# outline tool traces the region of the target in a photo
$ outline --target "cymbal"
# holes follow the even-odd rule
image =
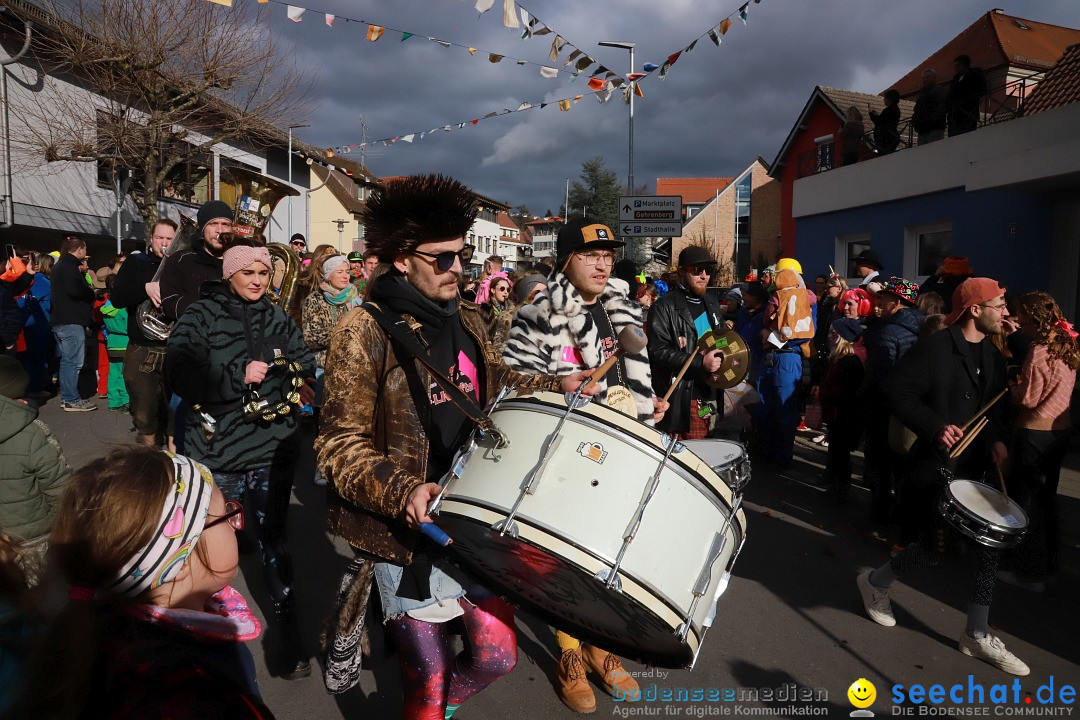
[[[722,361],[720,367],[713,373],[704,378],[705,383],[712,387],[719,389],[727,389],[735,386],[744,380],[749,370],[750,359],[747,344],[741,336],[733,330],[727,330],[721,333],[707,332],[699,341],[699,346],[705,353],[715,349],[721,351]]]

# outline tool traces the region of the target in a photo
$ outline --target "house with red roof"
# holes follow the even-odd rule
[[[715,178],[658,178],[656,182],[656,196],[681,196],[683,204],[683,222],[687,221],[706,204],[711,201],[722,191],[731,184],[733,178],[713,177]]]

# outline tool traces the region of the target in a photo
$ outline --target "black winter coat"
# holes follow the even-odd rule
[[[147,347],[164,347],[165,342],[146,337],[139,326],[136,319],[138,305],[149,299],[144,286],[152,281],[163,259],[149,252],[132,254],[121,266],[114,280],[110,300],[115,307],[128,310],[128,330],[129,344]]]
[[[23,318],[22,313],[15,299],[30,289],[35,276],[25,272],[13,281],[0,281],[0,340],[5,348],[15,346],[23,325]]]
[[[922,314],[913,308],[903,307],[895,315],[883,320],[877,319],[869,325],[863,336],[863,342],[866,349],[865,376],[861,393],[867,403],[876,403],[879,399],[881,386],[892,369],[917,342],[923,318]]]
[[[174,326],[168,341],[165,372],[168,386],[191,405],[200,404],[217,420],[217,431],[209,442],[200,428],[198,413],[189,411],[184,431],[186,454],[214,471],[236,472],[270,466],[287,453],[295,452],[297,417],[296,410],[271,422],[244,420],[241,406],[247,387],[244,382],[246,366],[251,360],[272,361],[278,352],[302,365],[304,377],[315,377],[315,359],[305,344],[300,330],[284,310],[270,303],[265,297],[254,303],[243,301],[220,282],[207,284],[203,299],[191,305]],[[287,375],[279,370],[272,370],[256,389],[262,397],[274,402],[281,400]],[[254,347],[249,347],[245,325],[250,333]]]
[[[190,305],[200,298],[203,284],[208,282],[219,281],[223,278],[223,260],[210,255],[200,247],[164,259],[165,267],[160,278],[161,308],[167,321],[172,322],[178,319]]]
[[[930,460],[943,467],[947,464],[945,453],[934,446],[935,435],[946,425],[962,426],[1006,386],[1005,359],[988,338],[978,344],[980,363],[978,373],[969,356],[968,344],[960,328],[954,326],[921,339],[897,365],[884,384],[884,392],[894,415],[919,438],[911,451],[917,466],[928,466]],[[997,403],[988,413],[989,423],[960,458],[960,471],[967,477],[977,477],[986,464],[989,449],[993,441],[1005,441],[1005,427],[1001,419],[1003,403]],[[914,481],[922,485],[938,480],[921,473]]]
[[[88,327],[92,327],[92,305],[95,299],[94,289],[86,282],[85,275],[79,271],[80,260],[70,253],[64,253],[54,265],[50,274],[51,324],[53,328],[59,325],[72,324]]]
[[[691,352],[696,352],[698,336],[686,297],[686,290],[676,285],[671,291],[654,302],[650,310],[647,330],[649,355],[654,389],[658,397],[665,394]],[[703,357],[699,352],[669,400],[670,407],[657,427],[666,432],[685,432],[689,430],[690,406],[693,395],[692,388],[697,384],[699,396],[715,397],[716,390],[704,384]],[[703,299],[704,308],[714,331],[723,330],[722,313],[718,301],[707,292]],[[680,337],[686,342],[680,344]]]

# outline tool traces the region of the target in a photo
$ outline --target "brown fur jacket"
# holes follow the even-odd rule
[[[410,492],[423,483],[427,473],[428,443],[404,373],[390,345],[388,337],[364,307],[352,310],[336,327],[331,337],[326,366],[326,392],[321,420],[321,432],[315,443],[318,464],[332,487],[330,502],[330,524],[332,531],[355,547],[391,562],[409,564],[419,533],[407,527],[402,517]],[[513,371],[503,364],[488,340],[486,324],[477,305],[462,300],[457,318],[483,351],[481,375],[482,405],[492,400],[504,384],[559,391],[559,381],[556,377],[524,375]],[[424,342],[415,319],[404,316],[422,346]],[[430,376],[420,363],[413,360],[421,380],[430,383]]]

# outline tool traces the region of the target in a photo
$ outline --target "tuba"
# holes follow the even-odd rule
[[[264,238],[263,232],[275,207],[282,198],[301,194],[296,189],[281,181],[242,168],[222,167],[222,182],[220,186],[220,199],[234,208],[233,228],[232,233],[241,237]],[[280,262],[284,268],[283,279],[280,288],[267,290],[272,302],[284,308],[294,295],[301,265],[299,256],[290,248],[282,245],[270,244],[268,248],[276,266]],[[171,323],[166,322],[162,311],[148,299],[139,305],[136,314],[136,323],[146,336],[161,341],[166,341],[171,331]],[[199,229],[196,221],[181,212],[179,229],[153,279],[158,282],[169,257],[190,249],[196,242]]]

